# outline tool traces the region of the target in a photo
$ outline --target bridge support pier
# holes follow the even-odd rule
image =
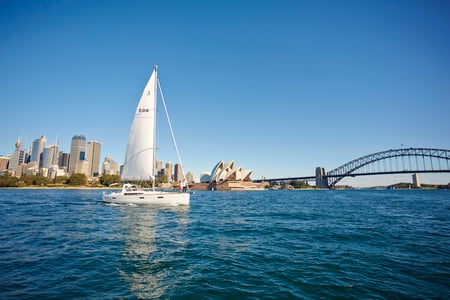
[[[414,188],[420,188],[421,186],[419,174],[416,173],[412,175],[413,185]]]
[[[327,178],[325,177],[326,173],[325,169],[322,167],[317,167],[316,170],[316,187],[319,188],[329,188]]]

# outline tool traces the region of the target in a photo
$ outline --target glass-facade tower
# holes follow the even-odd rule
[[[68,172],[69,174],[73,174],[75,171],[76,166],[77,162],[81,160],[85,160],[86,148],[86,140],[85,136],[81,135],[74,135],[72,139],[71,146],[69,161],[69,165]]]
[[[45,135],[42,135],[41,137],[33,141],[32,145],[31,158],[31,162],[37,162],[37,165],[40,167],[42,163],[41,161],[42,157],[43,150],[45,146],[46,140]]]

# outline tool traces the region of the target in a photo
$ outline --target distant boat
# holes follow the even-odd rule
[[[157,76],[157,66],[155,66],[152,74],[143,92],[136,110],[133,122],[129,133],[128,142],[125,158],[121,174],[121,182],[125,182],[120,192],[103,193],[103,201],[108,203],[127,204],[147,204],[170,205],[189,205],[190,196],[190,192],[167,192],[155,190],[155,175],[156,147],[155,143],[156,137],[156,115],[157,93],[159,87],[160,94],[163,103],[173,140],[180,164],[182,166],[179,153],[166,107]],[[143,189],[140,185],[128,182],[152,182],[152,189]]]

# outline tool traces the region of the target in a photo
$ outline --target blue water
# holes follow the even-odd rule
[[[166,298],[177,299],[327,299],[334,298],[357,299],[367,298],[374,299],[450,299],[450,191],[276,191],[254,192],[197,192],[191,197],[191,206],[174,208],[106,205],[101,202],[101,191],[65,190],[0,190],[0,299],[39,298],[65,299],[69,298],[114,299]]]

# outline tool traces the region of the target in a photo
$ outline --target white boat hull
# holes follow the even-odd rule
[[[108,194],[106,193],[103,194],[103,201],[107,203],[122,204],[134,204],[138,205],[142,204],[149,205],[147,204],[164,205],[174,206],[181,205],[189,205],[190,197],[190,193],[174,192],[147,191],[143,191],[139,193],[126,193],[122,191],[118,192],[112,192]]]

